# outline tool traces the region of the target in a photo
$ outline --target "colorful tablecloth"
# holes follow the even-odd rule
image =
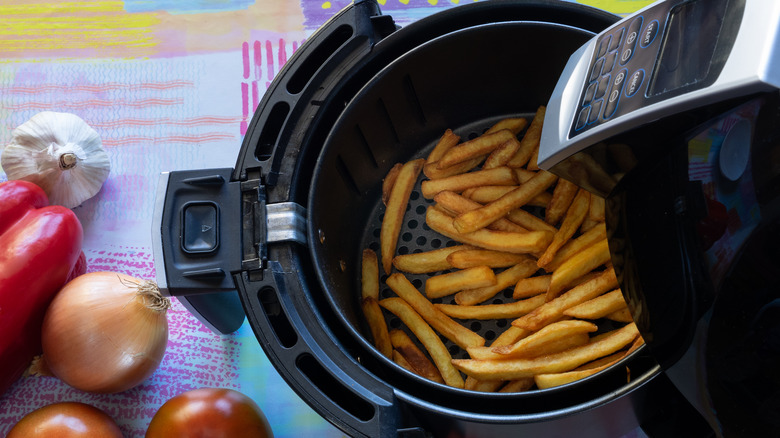
[[[111,174],[99,194],[75,209],[85,231],[84,249],[90,271],[116,271],[143,278],[156,278],[151,246],[152,213],[158,176],[163,171],[234,166],[243,135],[261,96],[281,67],[314,30],[350,2],[346,0],[66,0],[60,1],[2,0],[0,10],[0,148],[11,139],[11,130],[42,110],[76,113],[98,131],[111,160]],[[119,394],[97,395],[80,392],[51,377],[23,378],[0,398],[0,434],[4,435],[22,416],[38,407],[60,401],[82,401],[101,408],[113,417],[128,437],[141,437],[157,409],[168,399],[186,390],[207,386],[234,388],[252,397],[262,407],[277,437],[344,436],[340,431],[321,418],[290,389],[268,361],[246,322],[236,333],[222,337],[209,331],[175,301],[169,314],[170,338],[164,361],[152,377],[140,387]],[[384,12],[393,16],[400,26],[458,4],[459,0],[378,0]],[[652,2],[648,0],[579,0],[584,3],[625,15]],[[0,181],[7,178],[0,168]]]

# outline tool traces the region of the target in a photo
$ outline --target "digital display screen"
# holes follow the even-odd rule
[[[664,37],[648,91],[648,96],[658,95],[700,82],[707,77],[722,25],[727,0],[693,0],[677,6],[670,11]]]

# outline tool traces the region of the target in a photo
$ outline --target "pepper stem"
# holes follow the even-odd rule
[[[76,166],[78,158],[75,154],[71,152],[67,152],[60,155],[59,160],[59,165],[62,170],[67,170],[72,168]]]

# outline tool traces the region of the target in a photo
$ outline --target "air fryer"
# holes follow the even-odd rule
[[[381,180],[393,164],[426,155],[447,127],[466,138],[478,135],[501,117],[532,116],[538,106],[546,103],[569,54],[619,17],[578,4],[553,1],[491,1],[460,6],[433,15],[401,29],[371,1],[357,1],[336,15],[299,48],[273,82],[256,110],[234,169],[209,169],[164,173],[160,180],[156,213],[155,250],[158,283],[214,330],[225,334],[236,329],[247,318],[268,358],[290,386],[319,414],[351,436],[498,436],[525,433],[535,436],[621,436],[641,426],[648,434],[660,436],[710,436],[713,430],[675,387],[649,349],[640,348],[618,364],[591,377],[561,387],[515,394],[483,393],[447,387],[412,374],[378,353],[366,336],[366,327],[359,315],[359,257],[363,248],[374,245],[381,215]],[[436,248],[447,243],[423,228],[425,199],[413,194],[399,251]],[[468,323],[490,341],[508,322]],[[455,346],[447,344],[454,357],[464,353]]]

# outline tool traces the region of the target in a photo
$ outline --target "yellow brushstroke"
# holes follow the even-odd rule
[[[640,9],[653,3],[656,0],[577,0],[578,3],[602,9],[616,14],[625,15],[633,13]]]

